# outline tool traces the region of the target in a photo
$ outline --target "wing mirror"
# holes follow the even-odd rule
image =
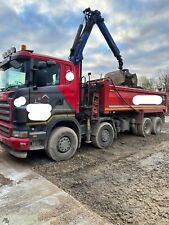
[[[37,65],[36,66],[37,69],[45,69],[47,67],[47,63],[44,61],[39,61]]]
[[[51,66],[56,65],[56,62],[52,60],[48,60],[47,62],[47,66]]]
[[[39,61],[37,65],[36,66],[37,69],[44,69],[48,67],[49,66],[57,65],[56,64],[56,62],[52,60],[47,60],[49,61]]]
[[[46,86],[47,82],[47,74],[48,76],[47,71],[43,70],[38,70],[34,72],[34,84],[35,86],[34,87],[38,88],[36,87],[41,87]]]

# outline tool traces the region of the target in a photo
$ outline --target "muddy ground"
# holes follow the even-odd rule
[[[9,179],[7,178],[5,178],[1,173],[0,175],[0,187],[4,185],[8,185],[9,184],[13,182]]]
[[[43,152],[35,152],[30,155],[26,162],[31,165],[34,171],[42,175],[86,205],[91,209],[114,224],[119,225],[131,224],[132,225],[169,225],[169,122],[164,127],[162,134],[157,136],[152,135],[147,138],[140,137],[129,134],[120,134],[118,138],[111,149],[105,150],[96,149],[90,145],[83,145],[74,158],[68,161],[56,163],[47,158]]]

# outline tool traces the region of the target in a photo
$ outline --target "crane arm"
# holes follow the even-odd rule
[[[102,17],[100,12],[97,10],[93,11],[89,9],[91,8],[88,8],[83,11],[83,12],[85,15],[85,26],[82,25],[84,24],[80,24],[78,30],[72,47],[70,51],[70,54],[69,59],[75,64],[79,64],[82,62],[83,58],[83,51],[87,42],[93,27],[96,23],[99,28],[107,43],[114,55],[117,59],[119,64],[119,69],[122,70],[123,68],[123,61],[118,48],[113,39],[104,22],[104,18]]]

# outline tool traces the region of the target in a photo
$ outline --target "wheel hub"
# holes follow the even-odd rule
[[[64,137],[60,138],[60,139],[58,143],[58,147],[57,145],[58,149],[58,151],[62,153],[68,152],[69,151],[71,147],[71,143],[69,138],[67,137]]]
[[[149,134],[151,132],[151,128],[148,123],[145,123],[144,129],[146,134]]]
[[[109,130],[103,130],[102,132],[102,136],[101,137],[103,142],[105,142],[109,141],[110,137],[110,135],[108,131]]]

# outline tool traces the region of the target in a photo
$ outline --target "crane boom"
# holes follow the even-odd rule
[[[104,18],[102,17],[100,12],[98,10],[92,11],[89,7],[82,12],[85,14],[85,26],[82,25],[84,24],[80,24],[78,30],[72,47],[70,51],[70,54],[69,59],[75,64],[79,64],[82,62],[83,58],[83,51],[87,42],[93,27],[96,23],[99,28],[107,43],[114,55],[117,59],[119,64],[119,69],[122,70],[123,68],[123,62],[120,52],[111,35],[104,22]]]

